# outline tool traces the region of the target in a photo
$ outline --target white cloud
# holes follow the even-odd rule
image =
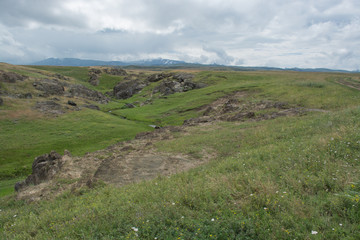
[[[45,57],[71,57],[94,58],[105,60],[116,60],[159,57],[207,63],[253,65],[285,67],[322,67],[351,69],[359,69],[360,51],[357,46],[360,38],[360,2],[355,0],[296,0],[292,1],[274,0],[255,0],[251,1],[239,0],[186,0],[180,1],[156,0],[135,0],[131,1],[119,0],[57,0],[51,1],[41,0],[33,1],[11,0],[1,0],[0,5],[0,20],[2,35],[0,39],[0,61],[19,62],[38,60]]]

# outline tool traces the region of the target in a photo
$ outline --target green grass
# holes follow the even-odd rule
[[[194,150],[194,145],[210,144],[210,148],[219,153],[219,157],[207,165],[168,178],[160,177],[151,181],[130,185],[120,189],[109,187],[101,187],[91,191],[84,189],[80,196],[65,195],[53,201],[48,201],[27,205],[9,200],[3,203],[3,214],[0,219],[0,223],[4,229],[3,236],[9,238],[57,238],[148,239],[195,239],[356,239],[360,231],[360,208],[359,197],[360,191],[359,164],[360,135],[358,130],[360,126],[357,120],[360,116],[360,108],[332,114],[315,114],[299,118],[285,118],[250,124],[246,123],[235,126],[228,123],[222,124],[220,128],[207,131],[194,130],[193,137],[185,136],[174,140],[177,145],[165,141],[159,144],[161,150],[175,151],[182,150]],[[317,231],[318,235],[312,235],[311,231]],[[137,233],[131,228],[138,228]]]
[[[110,91],[112,91],[114,86],[119,82],[123,80],[123,77],[119,76],[116,76],[103,73],[101,75],[99,79],[99,85],[95,88],[99,91],[105,92]]]
[[[27,66],[28,68],[32,68],[41,70],[45,70],[45,71],[57,73],[62,75],[72,77],[83,82],[87,82],[89,80],[88,71],[88,67],[73,67],[53,66]]]
[[[12,178],[14,179],[0,181],[0,197],[1,197],[12,194],[14,191],[14,187],[15,183],[20,181],[24,179],[22,178]]]
[[[78,112],[73,112],[54,119],[32,120],[21,119],[16,121],[4,120],[0,120],[0,143],[2,147],[0,150],[0,175],[2,179],[7,179],[18,176],[22,176],[30,172],[32,162],[35,157],[53,150],[57,151],[62,154],[65,148],[75,155],[81,155],[87,152],[101,149],[119,141],[129,140],[134,137],[137,133],[152,129],[145,124],[128,121],[100,111],[90,110],[83,110]]]
[[[181,124],[184,119],[198,116],[200,107],[220,97],[235,91],[246,91],[249,95],[244,101],[268,100],[286,102],[293,106],[327,110],[327,112],[309,112],[304,116],[282,117],[273,120],[242,122],[219,122],[205,127],[197,126],[188,128],[183,132],[173,133],[173,138],[153,143],[158,151],[186,154],[199,158],[209,155],[215,156],[212,161],[187,172],[117,188],[110,186],[99,186],[94,189],[83,188],[74,193],[68,192],[56,199],[29,204],[15,199],[14,194],[0,199],[0,238],[7,239],[174,239],[357,239],[360,234],[360,118],[359,91],[334,83],[341,76],[358,78],[358,74],[275,72],[207,72],[197,73],[196,81],[206,82],[208,87],[183,93],[171,95],[166,99],[154,97],[151,105],[129,109],[121,109],[124,104],[148,99],[155,84],[150,85],[139,94],[125,101],[115,101],[102,107],[103,112],[88,110],[69,114],[56,119],[38,122],[19,121],[16,125],[10,121],[1,123],[3,128],[0,132],[1,145],[11,146],[7,155],[16,155],[21,145],[26,148],[29,141],[36,143],[39,148],[54,141],[55,150],[66,148],[77,154],[102,148],[115,140],[130,139],[136,132],[147,129],[148,124],[172,125]],[[50,133],[42,139],[35,134],[43,134],[45,128]],[[2,186],[8,186],[10,182],[1,182]],[[128,120],[121,119],[117,116],[125,116]]]

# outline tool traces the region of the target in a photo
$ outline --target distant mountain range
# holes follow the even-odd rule
[[[186,62],[166,59],[158,59],[144,60],[124,62],[122,61],[110,61],[92,60],[88,60],[73,58],[50,58],[37,62],[32,63],[29,65],[37,65],[60,66],[132,66],[130,65],[139,66],[159,66],[180,65],[186,65],[188,64]]]
[[[220,70],[250,71],[288,71],[311,72],[360,72],[358,71],[351,71],[334,69],[320,68],[286,68],[264,67],[253,67],[233,66],[229,66],[214,64],[207,65],[203,64],[195,63],[189,63],[182,61],[173,60],[167,59],[154,59],[122,62],[124,61],[110,61],[92,60],[88,60],[73,58],[50,58],[29,64],[30,65],[36,65],[59,66],[82,66],[86,67],[91,66],[128,66],[151,67],[166,67],[170,68],[193,67],[207,67],[216,68]]]

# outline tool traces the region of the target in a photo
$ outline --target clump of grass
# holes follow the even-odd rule
[[[325,84],[324,83],[314,82],[306,82],[302,83],[297,84],[302,87],[317,88],[324,88],[325,86]]]

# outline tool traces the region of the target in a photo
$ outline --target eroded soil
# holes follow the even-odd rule
[[[92,188],[96,183],[103,182],[117,186],[153,179],[160,175],[166,176],[191,169],[209,161],[217,156],[205,153],[198,157],[191,156],[179,153],[175,153],[160,152],[154,147],[155,143],[174,139],[174,136],[185,135],[192,131],[193,126],[200,127],[205,124],[206,128],[213,126],[215,127],[218,121],[255,121],[266,120],[286,116],[302,115],[309,111],[323,111],[318,109],[307,109],[292,105],[285,102],[263,101],[259,101],[251,100],[250,94],[244,91],[240,91],[224,97],[220,98],[212,103],[202,107],[198,111],[203,116],[185,121],[183,126],[172,126],[156,129],[152,132],[146,132],[138,134],[133,141],[120,142],[102,150],[87,154],[81,157],[75,157],[66,151],[61,160],[61,169],[50,180],[34,186],[28,186],[20,190],[17,195],[17,199],[24,199],[29,201],[33,201],[52,198],[67,191],[75,192],[86,186]]]

